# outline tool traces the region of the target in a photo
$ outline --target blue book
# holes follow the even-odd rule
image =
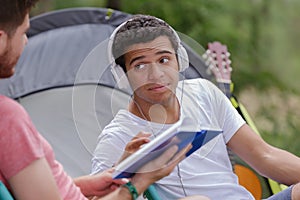
[[[178,145],[178,152],[189,144],[192,143],[192,148],[186,153],[186,157],[187,157],[211,140],[221,133],[223,131],[216,129],[204,129],[195,131],[195,126],[190,125],[188,119],[183,119],[185,120],[180,120],[174,124],[154,139],[145,145],[140,149],[117,165],[113,174],[113,179],[126,178],[131,178],[138,170],[141,167],[150,161],[154,159],[163,154],[163,152],[173,145]]]

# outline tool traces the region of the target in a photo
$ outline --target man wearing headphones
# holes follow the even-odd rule
[[[131,87],[133,94],[127,110],[120,110],[112,121],[102,132],[99,137],[99,141],[95,150],[92,162],[92,173],[97,173],[110,167],[118,161],[120,153],[129,140],[139,132],[143,131],[151,134],[150,139],[154,138],[180,119],[189,117],[194,125],[194,131],[199,131],[203,128],[219,128],[224,132],[216,137],[204,146],[177,165],[172,173],[155,184],[157,190],[162,199],[173,199],[193,195],[204,195],[212,199],[220,200],[245,199],[254,199],[250,192],[238,184],[237,176],[233,172],[226,148],[230,148],[261,174],[292,187],[268,199],[300,199],[299,185],[300,175],[300,159],[289,153],[271,146],[264,142],[245,122],[237,112],[223,93],[209,81],[201,79],[184,80],[184,77],[180,77],[179,71],[184,71],[189,65],[187,54],[176,32],[165,22],[152,16],[142,15],[136,15],[119,26],[111,36],[108,45],[108,55],[112,62],[111,67],[113,73],[119,87],[124,88]]]

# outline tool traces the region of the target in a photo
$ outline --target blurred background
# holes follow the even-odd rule
[[[246,0],[242,1],[232,0],[190,0],[184,1],[178,0],[74,0],[41,0],[31,12],[31,16],[55,10],[76,7],[100,7],[111,8],[132,14],[140,13],[153,15],[163,19],[180,32],[192,38],[205,48],[208,42],[219,41],[227,46],[231,56],[233,72],[232,76],[235,96],[244,104],[262,136],[266,141],[281,148],[286,149],[300,156],[300,139],[299,135],[300,127],[300,81],[298,77],[300,73],[300,39],[300,17],[299,13],[300,1],[296,0]]]

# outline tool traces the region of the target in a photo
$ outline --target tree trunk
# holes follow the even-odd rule
[[[117,10],[121,10],[121,1],[119,0],[107,0],[107,5],[106,6],[107,8],[111,8]]]

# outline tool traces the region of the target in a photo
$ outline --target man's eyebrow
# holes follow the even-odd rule
[[[129,65],[130,65],[137,60],[145,58],[145,56],[140,56],[136,57],[130,61]]]
[[[162,50],[160,51],[159,51],[155,53],[156,55],[168,53],[166,54],[171,54],[175,53],[168,50]]]
[[[173,54],[173,52],[166,50],[162,50],[157,52],[156,51],[155,55],[165,54],[165,53],[169,54]],[[145,58],[145,56],[139,56],[135,58],[130,61],[129,65],[130,65],[137,60]]]

